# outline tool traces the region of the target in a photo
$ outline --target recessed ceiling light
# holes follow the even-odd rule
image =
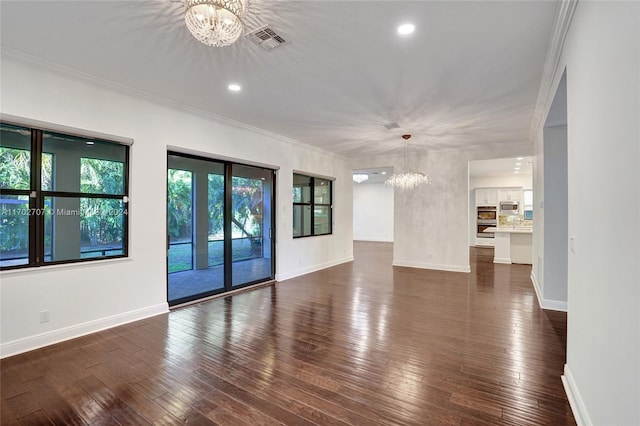
[[[229,90],[232,91],[236,92],[241,90],[241,86],[237,84],[230,84],[228,87]]]
[[[519,166],[523,163],[519,162],[515,164],[517,165],[515,166]]]
[[[515,167],[514,170],[516,170],[516,171],[521,169],[519,168],[521,167]]]
[[[518,157],[515,159],[519,160],[523,160],[523,157]]]
[[[384,172],[381,172],[382,175],[386,175],[387,173],[383,171]]]
[[[414,32],[416,27],[412,24],[408,23],[400,25],[397,29],[399,35],[408,35]]]

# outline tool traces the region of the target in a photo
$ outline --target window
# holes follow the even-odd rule
[[[128,214],[128,146],[110,141],[92,139],[0,123],[0,268],[5,269],[106,258],[127,256]]]
[[[326,235],[332,233],[332,182],[329,180],[298,174],[293,174],[293,236],[294,238],[318,235]]]
[[[524,190],[524,206],[523,210],[524,214],[524,219],[531,220],[533,219],[533,191],[531,190]]]

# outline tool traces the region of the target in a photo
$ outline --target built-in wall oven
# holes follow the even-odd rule
[[[494,238],[494,232],[483,232],[488,228],[493,227],[497,227],[497,206],[477,206],[477,233],[476,238]]]

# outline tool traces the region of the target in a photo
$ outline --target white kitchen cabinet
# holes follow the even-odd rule
[[[498,188],[476,188],[475,190],[476,206],[496,206],[498,203]]]
[[[482,238],[476,237],[476,246],[482,246],[493,247],[494,245],[494,238]]]
[[[522,204],[523,198],[523,188],[501,188],[499,191],[499,201],[515,201]]]
[[[494,234],[495,238],[494,263],[504,263],[509,264],[513,263],[526,264],[532,264],[532,229],[519,229],[497,228]]]

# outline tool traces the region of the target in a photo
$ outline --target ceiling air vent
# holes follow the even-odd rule
[[[270,26],[264,25],[248,33],[246,37],[253,42],[261,47],[266,50],[270,50],[283,44],[288,42]]]
[[[385,128],[389,130],[394,129],[396,129],[400,127],[397,122],[392,122],[384,125]]]

